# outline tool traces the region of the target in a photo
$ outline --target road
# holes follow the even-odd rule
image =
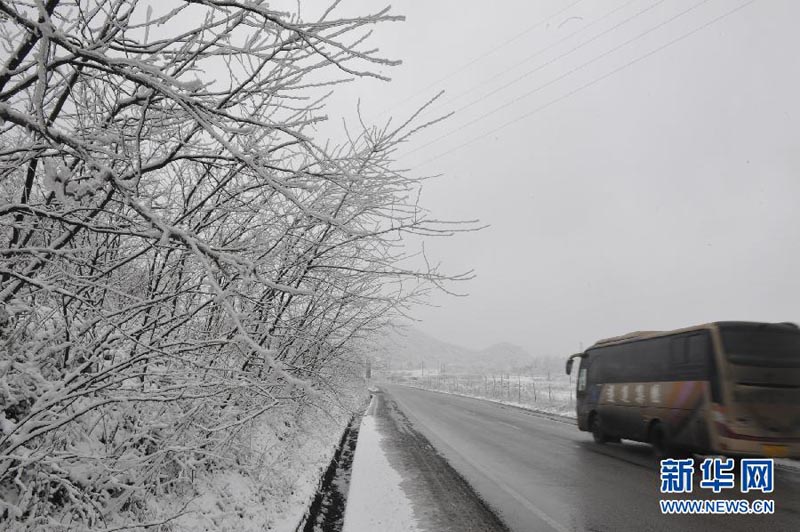
[[[661,499],[658,467],[649,446],[629,442],[599,446],[570,422],[491,402],[394,385],[382,385],[384,400],[391,408],[398,408],[409,420],[415,430],[420,432],[513,531],[676,531],[800,531],[800,473],[776,467],[773,494],[740,494],[737,488],[718,494],[697,488],[696,476],[694,494],[670,498],[729,499],[767,498],[775,500],[775,515],[662,515],[657,501]]]
[[[380,445],[390,465],[399,475],[401,489],[411,506],[416,530],[431,532],[508,532],[507,528],[470,486],[431,445],[429,441],[413,427],[407,416],[400,411],[396,402],[384,394],[377,393],[370,409],[381,437]],[[390,519],[392,515],[380,515],[378,521],[389,519],[390,523],[382,522],[383,526],[371,528],[367,526],[352,527],[349,529],[369,532],[406,530]],[[382,500],[379,511],[391,514],[392,504]]]

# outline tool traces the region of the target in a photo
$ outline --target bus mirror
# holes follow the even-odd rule
[[[574,359],[577,357],[583,358],[587,355],[584,353],[578,353],[571,355],[568,359],[566,363],[566,375],[570,375],[572,370]]]

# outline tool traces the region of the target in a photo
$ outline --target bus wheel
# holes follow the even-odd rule
[[[675,452],[670,443],[663,424],[655,421],[650,430],[650,435],[649,439],[654,451],[655,457],[659,460],[673,457]]]
[[[598,444],[605,444],[609,440],[607,436],[604,432],[602,428],[599,414],[593,414],[591,418],[590,425],[591,432],[593,436],[594,442]]]

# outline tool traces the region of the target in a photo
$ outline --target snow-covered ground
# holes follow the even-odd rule
[[[575,418],[574,384],[569,375],[547,372],[533,374],[501,375],[442,374],[429,370],[422,375],[418,370],[393,372],[385,376],[386,380],[424,389],[483,399],[556,415]]]
[[[184,492],[162,499],[150,499],[148,505],[152,516],[167,516],[183,511],[183,515],[169,522],[168,529],[177,532],[203,531],[260,532],[294,532],[302,520],[317,490],[321,476],[329,464],[349,419],[349,411],[332,407],[326,412],[316,408],[309,408],[292,418],[289,414],[277,423],[275,417],[267,418],[262,426],[250,436],[255,460],[240,466],[233,464],[222,470],[199,473],[191,487]]]
[[[411,502],[400,486],[402,481],[401,475],[392,467],[381,443],[384,438],[376,425],[376,419],[374,414],[374,397],[361,423],[354,461],[344,522],[343,532],[413,532],[420,530],[414,517]]]
[[[459,392],[444,390],[439,390],[427,388],[421,386],[409,385],[409,386],[422,389],[466,397],[473,398],[516,407],[536,412],[562,417],[571,418],[576,419],[576,414],[574,408],[569,409],[557,404],[537,404],[533,405],[529,403],[522,403],[514,401],[490,398],[482,396]]]

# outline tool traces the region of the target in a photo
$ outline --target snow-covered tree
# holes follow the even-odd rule
[[[147,520],[136,510],[147,497],[179,488],[197,472],[248,459],[241,440],[254,422],[287,405],[294,409],[337,391],[363,359],[362,340],[424,291],[449,279],[434,269],[409,269],[401,239],[407,234],[443,235],[455,228],[428,218],[415,201],[418,181],[395,169],[393,151],[417,126],[415,117],[399,126],[365,127],[335,145],[317,140],[316,124],[324,119],[326,97],[335,85],[392,63],[367,46],[372,26],[401,19],[385,10],[355,18],[337,16],[337,2],[313,20],[273,10],[267,2],[227,0],[140,2],[129,0],[0,0],[0,218],[0,526],[58,529],[108,527],[112,515]]]

